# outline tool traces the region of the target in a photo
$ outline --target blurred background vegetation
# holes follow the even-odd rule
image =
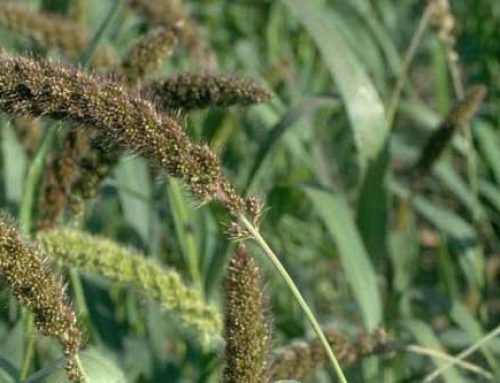
[[[402,66],[402,60],[427,4],[421,0],[314,0],[178,0],[170,2],[195,20],[219,70],[257,79],[274,93],[271,102],[249,108],[209,109],[180,116],[192,138],[208,142],[221,156],[227,175],[241,193],[255,194],[263,198],[267,209],[260,226],[264,237],[271,243],[324,326],[352,334],[382,326],[394,338],[456,355],[500,325],[500,3],[495,0],[454,0],[450,6],[455,20],[456,45],[464,88],[477,83],[487,86],[489,95],[467,131],[459,131],[414,198],[409,198],[409,171],[430,132],[438,126],[457,99],[447,63],[446,50],[432,24],[424,33],[404,86],[392,127],[387,124],[384,113]],[[127,154],[86,211],[85,229],[140,249],[181,272],[187,281],[193,281],[192,262],[198,263],[206,298],[222,306],[221,295],[228,257],[235,248],[220,223],[228,220],[218,205],[197,206],[179,182],[152,174],[144,160]],[[130,382],[219,382],[223,351],[204,351],[186,334],[182,334],[156,306],[131,291],[120,289],[88,274],[83,279],[92,328],[84,328],[93,344],[122,368]],[[415,353],[399,352],[389,358],[374,357],[362,362],[362,368],[345,370],[350,382],[416,382],[443,363]],[[273,347],[288,344],[292,339],[312,336],[305,318],[270,264],[262,263],[273,316]],[[2,116],[0,200],[3,208],[17,216],[29,159],[6,117]],[[7,292],[1,292],[0,357],[14,367],[19,365],[22,353],[22,330]],[[122,57],[135,39],[150,28],[144,18],[125,6],[111,27],[104,43]],[[492,339],[467,359],[500,377],[500,339]],[[207,68],[181,46],[159,75]],[[20,35],[0,28],[0,43],[7,51],[23,53],[39,50]],[[95,32],[108,12],[111,1],[88,0],[88,28]],[[453,367],[441,377],[447,382],[481,382],[485,378]],[[24,1],[24,6],[65,13],[67,0]],[[40,339],[38,363],[58,356],[50,342]],[[334,374],[326,370],[316,373],[313,382],[334,382]]]

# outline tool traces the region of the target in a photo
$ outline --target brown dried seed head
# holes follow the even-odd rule
[[[233,105],[248,105],[269,101],[270,95],[268,91],[252,82],[238,77],[219,74],[182,73],[168,78],[152,82],[147,88],[152,94],[155,94],[157,103],[166,109],[176,108],[191,109],[203,108],[211,106],[225,107]]]
[[[109,141],[145,156],[154,164],[163,167],[171,176],[180,178],[186,182],[195,196],[204,201],[215,199],[219,200],[234,214],[244,210],[245,203],[237,194],[224,177],[217,157],[206,145],[197,145],[191,142],[180,125],[173,119],[167,116],[158,114],[151,103],[143,99],[131,96],[123,86],[108,79],[98,78],[84,72],[47,62],[21,58],[0,57],[0,109],[12,115],[48,116],[57,119],[67,119],[83,126],[93,126],[105,134]]]
[[[267,312],[267,299],[264,295],[261,278],[260,271],[255,261],[247,252],[244,246],[240,245],[236,253],[230,261],[226,283],[225,326],[226,352],[226,363],[223,382],[228,383],[260,383],[264,381],[267,366],[270,338],[270,329]]]
[[[67,366],[69,375],[78,380],[80,376],[74,360],[79,350],[81,342],[81,333],[77,325],[76,316],[72,308],[68,305],[60,279],[56,276],[43,259],[38,250],[27,243],[21,238],[14,227],[3,215],[0,219],[0,277],[22,305],[28,308],[34,315],[36,325],[42,334],[54,337],[63,345],[64,351],[69,361]]]

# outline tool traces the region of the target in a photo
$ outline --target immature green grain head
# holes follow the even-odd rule
[[[230,261],[225,287],[226,291],[225,313],[226,365],[224,372],[224,383],[261,383],[265,381],[265,377],[270,340],[270,328],[267,311],[267,300],[264,294],[260,272],[259,268],[253,258],[248,254],[246,249],[241,245]]]
[[[145,296],[158,302],[165,311],[175,318],[183,328],[194,331],[203,346],[209,346],[220,340],[222,329],[222,323],[218,310],[213,306],[204,302],[198,291],[185,285],[176,271],[163,268],[156,262],[146,259],[144,256],[104,238],[89,235],[75,230],[56,230],[39,233],[38,238],[41,247],[49,254],[51,259],[60,266],[97,274],[112,282],[136,289]]]
[[[69,377],[74,380],[79,380],[82,376],[77,368],[75,359],[80,347],[82,335],[77,325],[76,316],[66,299],[61,281],[50,268],[39,250],[22,239],[13,225],[4,216],[0,216],[0,279],[19,301],[23,305],[33,313],[36,325],[42,334],[56,338],[62,345],[68,359],[67,370]]]
[[[187,110],[209,107],[209,106],[226,107],[234,105],[249,105],[268,101],[270,98],[270,94],[267,90],[251,81],[232,76],[222,74],[198,73],[181,73],[170,77],[152,82],[146,89],[155,95],[155,101],[165,109],[180,108]]]
[[[297,341],[276,351],[269,365],[268,374],[268,378],[270,382],[285,379],[295,379],[299,380],[307,377],[311,377],[315,370],[322,367],[327,359],[324,350],[319,341],[317,339],[308,341]],[[385,348],[387,344],[387,334],[382,330],[378,330],[371,336],[363,334],[353,341],[341,333],[334,331],[325,331],[325,334],[330,344],[335,350],[339,363],[343,367],[347,367],[355,363],[364,357],[382,352]]]

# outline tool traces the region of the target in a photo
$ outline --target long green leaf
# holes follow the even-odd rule
[[[150,243],[151,229],[151,183],[147,162],[138,157],[134,158],[127,157],[122,160],[116,170],[116,178],[119,197],[126,220],[137,232],[145,244]]]
[[[300,21],[312,37],[318,47],[329,70],[339,88],[340,93],[345,104],[353,131],[361,167],[365,168],[368,162],[375,159],[383,147],[388,133],[388,128],[386,123],[383,105],[377,92],[360,61],[346,42],[335,23],[335,19],[328,9],[316,1],[290,0],[282,0],[289,9]]]
[[[313,112],[318,108],[336,103],[337,99],[331,96],[318,96],[308,99],[307,99],[295,107],[290,109],[266,135],[260,148],[256,155],[246,182],[246,190],[248,191],[253,184],[259,172],[275,145],[287,130],[291,127],[301,118]]]
[[[307,188],[306,193],[312,202],[316,210],[336,244],[341,263],[346,275],[347,280],[354,294],[356,300],[361,310],[367,329],[372,330],[382,322],[382,305],[375,271],[366,250],[365,246],[357,229],[346,200],[342,195],[315,188]]]
[[[477,122],[474,126],[474,134],[478,141],[480,150],[483,156],[490,167],[496,181],[499,186],[500,184],[500,136],[496,130],[490,125],[484,122]]]

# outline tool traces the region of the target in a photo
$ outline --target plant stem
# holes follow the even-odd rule
[[[490,341],[494,338],[500,335],[500,326],[498,326],[488,334],[475,343],[465,350],[456,356],[455,356],[453,360],[448,363],[437,369],[426,377],[423,381],[426,382],[430,382],[434,380],[441,374],[449,368],[453,366],[453,365],[467,357],[483,346],[485,344]]]
[[[123,3],[123,0],[115,0],[106,18],[100,26],[98,30],[92,39],[88,47],[83,53],[78,60],[79,65],[84,68],[88,68],[96,51],[98,47],[102,41],[107,31],[118,13],[122,7]]]
[[[40,185],[46,161],[46,157],[50,150],[57,134],[57,127],[50,126],[42,140],[28,171],[21,203],[20,212],[20,229],[22,234],[30,238],[33,228],[33,211],[35,207],[36,198]]]
[[[408,345],[405,349],[405,351],[412,353],[428,356],[435,359],[441,360],[455,364],[460,367],[473,373],[480,375],[489,380],[493,377],[491,373],[478,366],[468,362],[459,359],[453,356],[438,350],[433,349],[424,347],[417,345]]]
[[[292,294],[299,304],[313,328],[319,339],[341,383],[348,383],[341,368],[336,358],[328,341],[314,315],[294,282],[276,255],[261,235],[259,231],[244,215],[240,214],[239,219],[244,226],[250,233],[255,241],[256,241],[282,277]]]
[[[31,363],[32,358],[34,353],[34,340],[33,332],[34,328],[33,315],[25,309],[23,315],[24,325],[25,347],[23,351],[23,357],[19,376],[21,381],[22,381],[27,377]]]
[[[386,117],[388,125],[392,129],[394,121],[396,111],[405,82],[407,78],[408,71],[414,58],[417,49],[422,39],[423,35],[426,30],[435,9],[435,2],[429,2],[421,18],[418,26],[413,36],[408,49],[405,54],[403,61],[402,66],[389,102],[386,109]]]

